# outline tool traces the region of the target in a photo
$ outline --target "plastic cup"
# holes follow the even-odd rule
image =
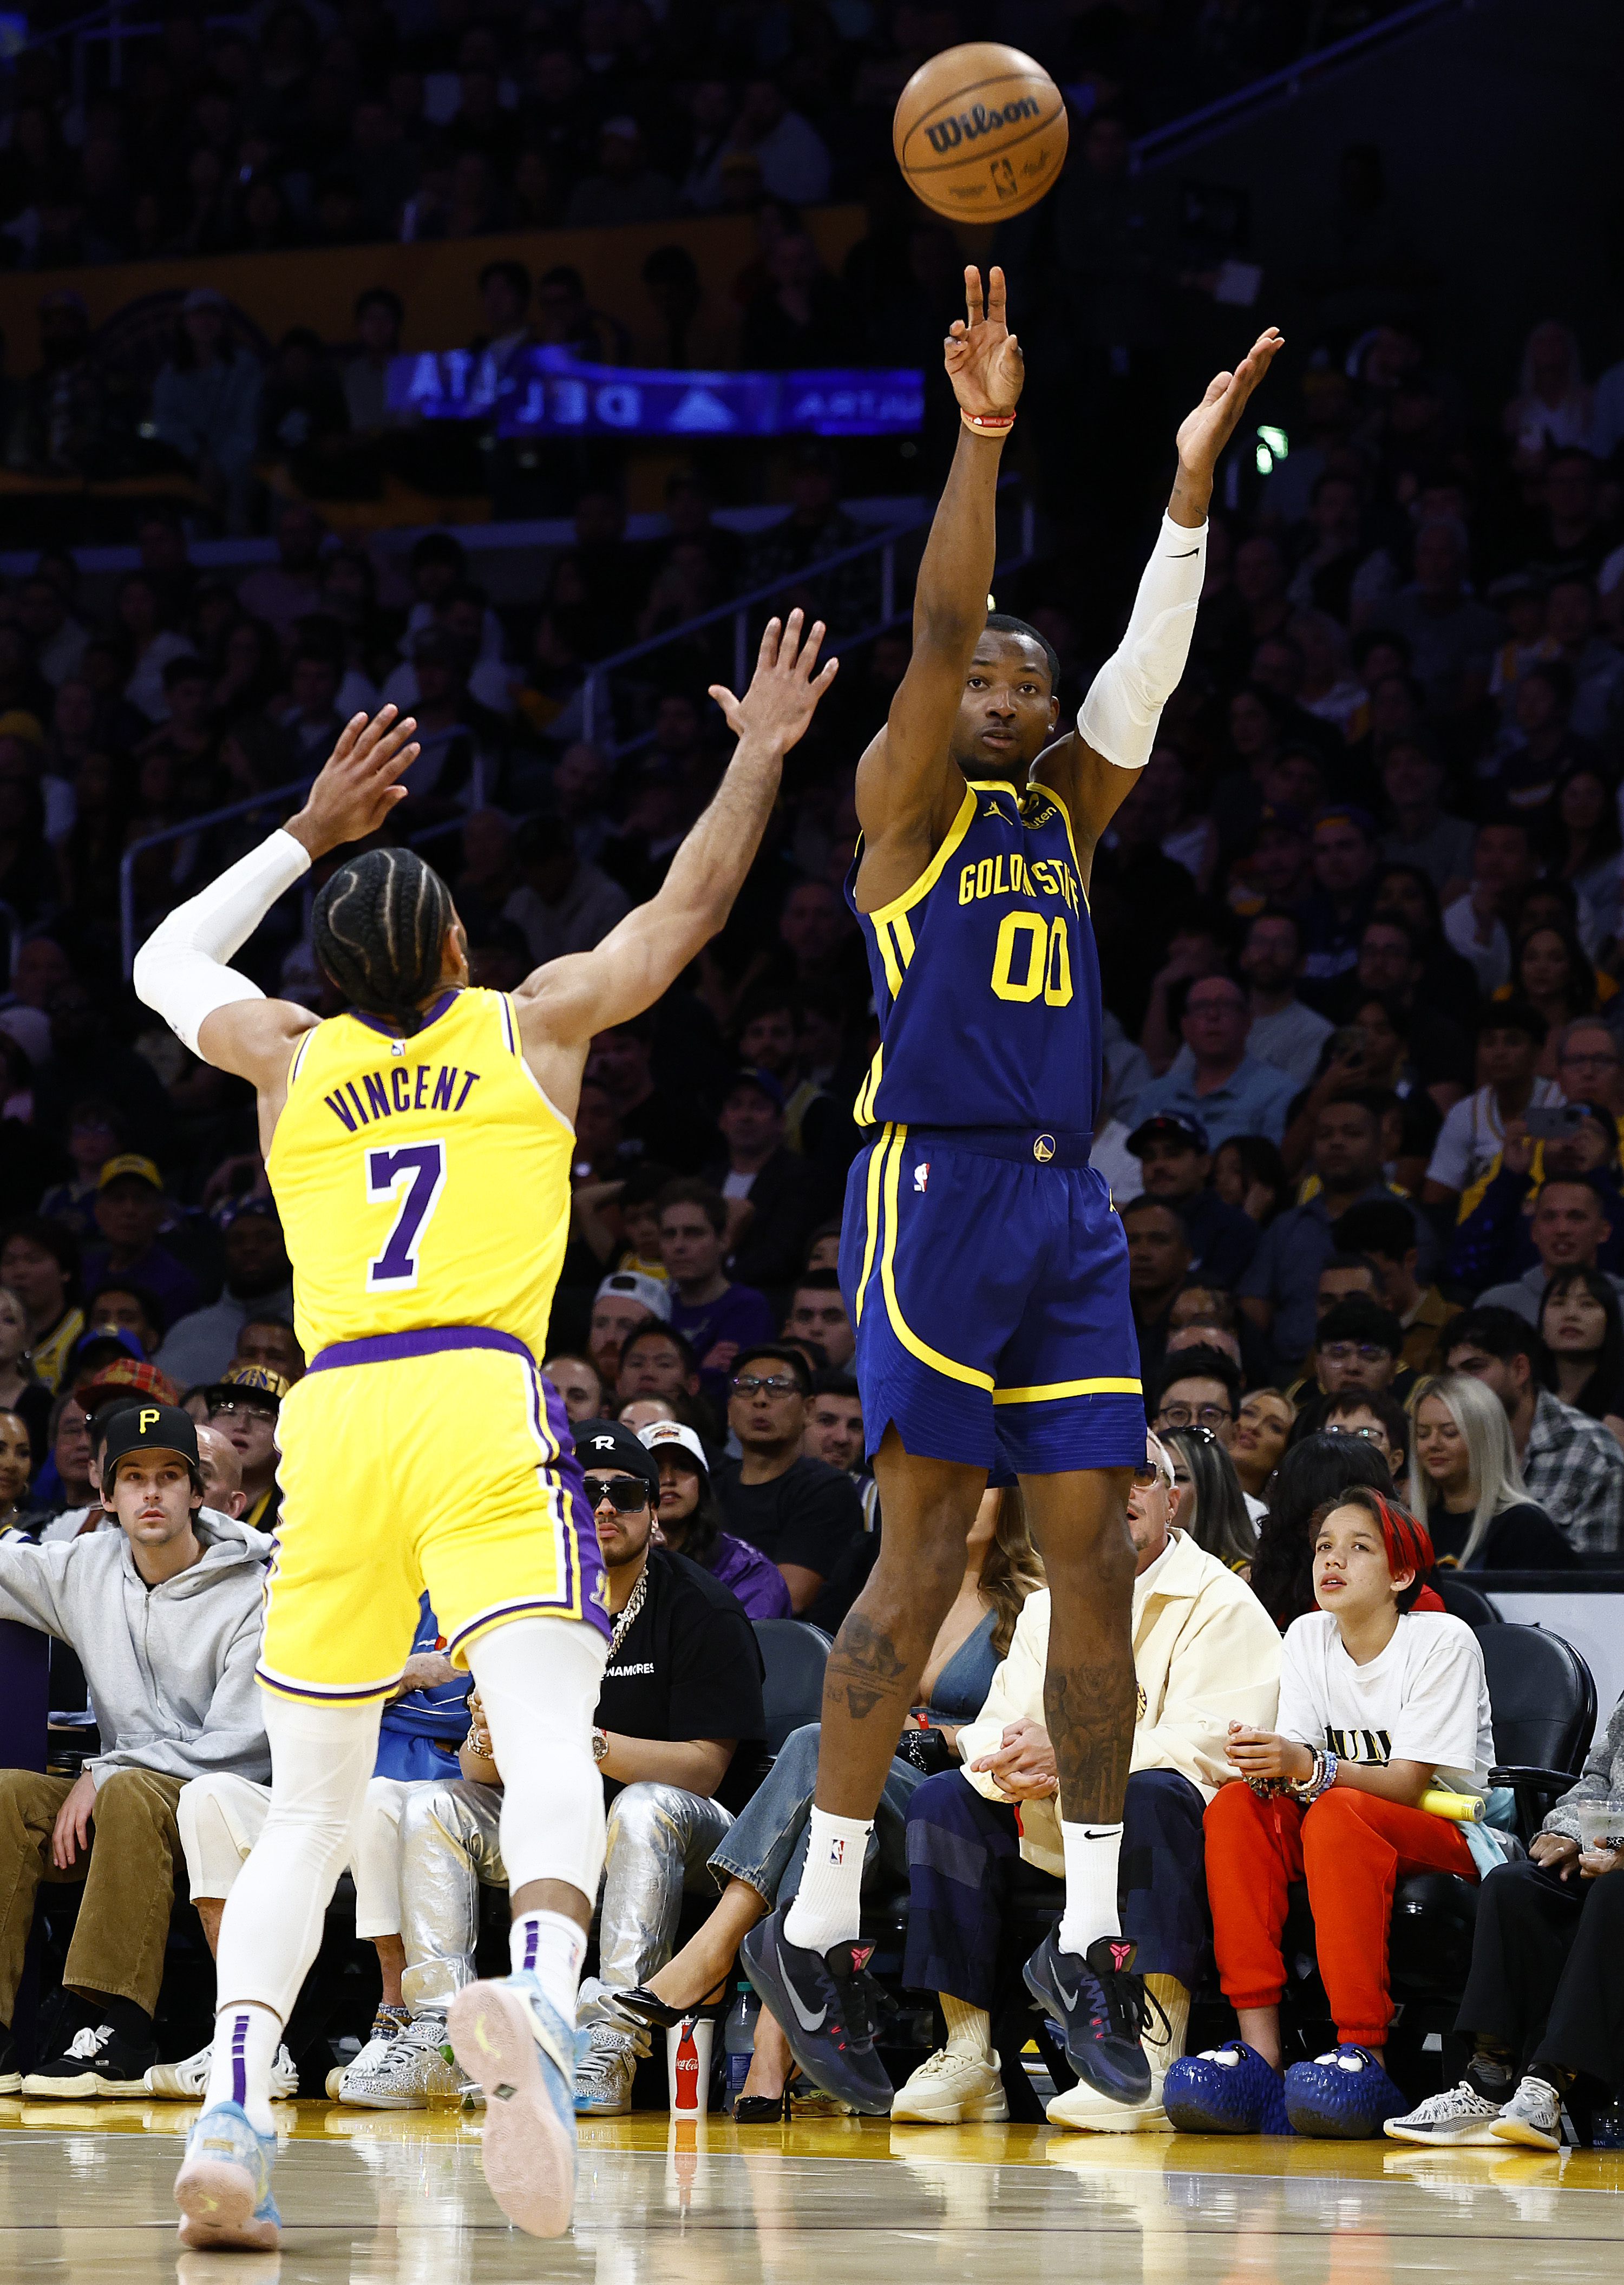
[[[1624,1796],[1615,1795],[1581,1802],[1577,1806],[1581,1846],[1586,1851],[1624,1845]]]
[[[672,2116],[694,2117],[708,2116],[714,2022],[709,2017],[689,2017],[667,2029],[668,2100]]]

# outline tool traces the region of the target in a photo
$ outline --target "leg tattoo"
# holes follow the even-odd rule
[[[1062,1816],[1070,1820],[1095,1818],[1114,1823],[1120,1819],[1131,1762],[1136,1686],[1131,1656],[1104,1663],[1079,1665],[1069,1672],[1049,1669],[1045,1684],[1045,1716],[1056,1758]]]
[[[831,1696],[843,1694],[851,1720],[862,1723],[881,1702],[895,1698],[908,1669],[906,1661],[899,1655],[889,1633],[878,1628],[855,1610],[848,1615],[828,1659],[825,1688]]]

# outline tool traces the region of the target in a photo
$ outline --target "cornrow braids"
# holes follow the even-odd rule
[[[425,1017],[419,1003],[431,994],[440,977],[443,940],[452,916],[451,895],[443,880],[412,851],[391,846],[367,851],[339,869],[318,894],[312,915],[312,946],[318,963],[354,1007],[385,1018],[410,1038],[420,1028]]]

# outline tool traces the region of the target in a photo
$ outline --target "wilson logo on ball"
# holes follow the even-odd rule
[[[924,131],[932,150],[941,155],[970,139],[1027,118],[1040,118],[1042,107],[1034,98],[1026,97],[1013,100],[1001,108],[976,104],[971,110],[927,125]]]

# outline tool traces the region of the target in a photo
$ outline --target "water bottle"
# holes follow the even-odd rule
[[[724,2046],[726,2060],[726,2110],[731,2116],[748,2077],[753,2049],[754,2030],[760,2003],[749,1982],[741,1980],[737,1987],[737,1998],[726,2018],[724,2029]]]

